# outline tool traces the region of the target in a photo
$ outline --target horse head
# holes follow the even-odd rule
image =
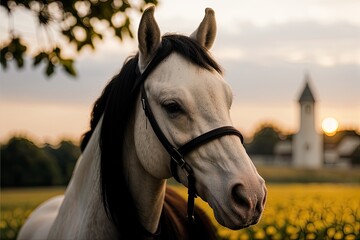
[[[169,152],[165,145],[169,144],[177,150],[193,139],[220,127],[233,125],[229,112],[233,99],[232,91],[228,83],[224,80],[221,69],[211,56],[209,51],[215,41],[216,33],[216,23],[214,11],[210,7],[206,9],[204,18],[196,30],[188,37],[172,36],[170,53],[152,67],[155,60],[159,55],[159,51],[169,45],[167,35],[161,36],[160,29],[154,17],[154,7],[149,7],[143,14],[138,31],[139,56],[138,63],[139,75],[146,73],[146,80],[142,79],[146,102],[151,108],[151,114],[156,120],[149,119],[149,113],[142,111],[141,100],[138,101],[133,124],[133,133],[137,156],[144,170],[155,179],[166,179],[175,175],[171,168]],[[220,224],[231,229],[240,229],[258,222],[264,209],[267,192],[263,178],[259,175],[251,160],[246,152],[239,136],[234,130],[227,134],[222,134],[191,149],[183,156],[185,162],[189,167],[194,178],[194,187],[196,194],[209,204],[214,211],[215,217]],[[175,173],[182,184],[189,187],[189,171],[181,167],[177,167]],[[187,42],[191,45],[186,49],[182,46],[178,46],[177,40]],[[152,121],[156,121],[158,129],[154,129]],[[147,68],[154,68],[148,73]],[[161,138],[166,138],[165,144]]]

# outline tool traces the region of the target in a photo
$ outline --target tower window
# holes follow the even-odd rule
[[[305,143],[304,146],[305,151],[309,151],[310,149],[310,144],[309,143]]]
[[[305,113],[310,114],[311,112],[311,106],[309,105],[305,105]]]

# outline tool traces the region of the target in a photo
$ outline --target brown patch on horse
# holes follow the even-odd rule
[[[201,208],[195,206],[195,220],[193,223],[189,223],[187,217],[187,203],[184,198],[177,193],[170,187],[168,186],[166,190],[165,200],[162,213],[161,220],[161,233],[158,239],[165,240],[173,239],[180,240],[197,240],[202,239],[213,240],[217,239],[216,229],[207,215]]]

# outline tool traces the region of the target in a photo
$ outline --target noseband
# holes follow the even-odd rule
[[[197,195],[195,185],[195,178],[194,173],[190,165],[185,161],[184,156],[188,153],[206,143],[226,135],[237,135],[243,144],[243,136],[238,130],[231,126],[225,126],[217,128],[196,137],[178,148],[172,145],[166,137],[158,124],[150,106],[145,89],[144,83],[149,74],[156,68],[156,66],[172,52],[172,48],[158,52],[142,74],[141,75],[139,69],[137,69],[138,75],[137,82],[140,86],[141,101],[143,109],[157,137],[171,157],[170,160],[172,176],[179,182],[180,181],[176,167],[180,167],[186,175],[188,180],[188,204],[187,209],[188,219],[189,223],[194,221],[194,202]]]

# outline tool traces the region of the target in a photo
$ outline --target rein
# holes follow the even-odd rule
[[[195,178],[194,173],[190,165],[185,161],[184,156],[188,153],[206,143],[226,135],[237,135],[243,144],[243,136],[238,130],[231,126],[225,126],[217,128],[196,137],[178,148],[172,145],[161,130],[151,109],[144,86],[144,82],[149,75],[159,64],[163,60],[173,51],[171,44],[167,44],[166,47],[162,46],[160,52],[159,50],[143,73],[141,74],[138,68],[137,69],[138,78],[136,79],[135,88],[140,85],[140,91],[142,107],[157,137],[171,157],[170,160],[172,176],[179,182],[180,182],[177,170],[177,166],[183,170],[187,177],[188,183],[188,192],[187,217],[189,222],[194,222],[194,211],[195,199],[197,196],[195,185]]]

